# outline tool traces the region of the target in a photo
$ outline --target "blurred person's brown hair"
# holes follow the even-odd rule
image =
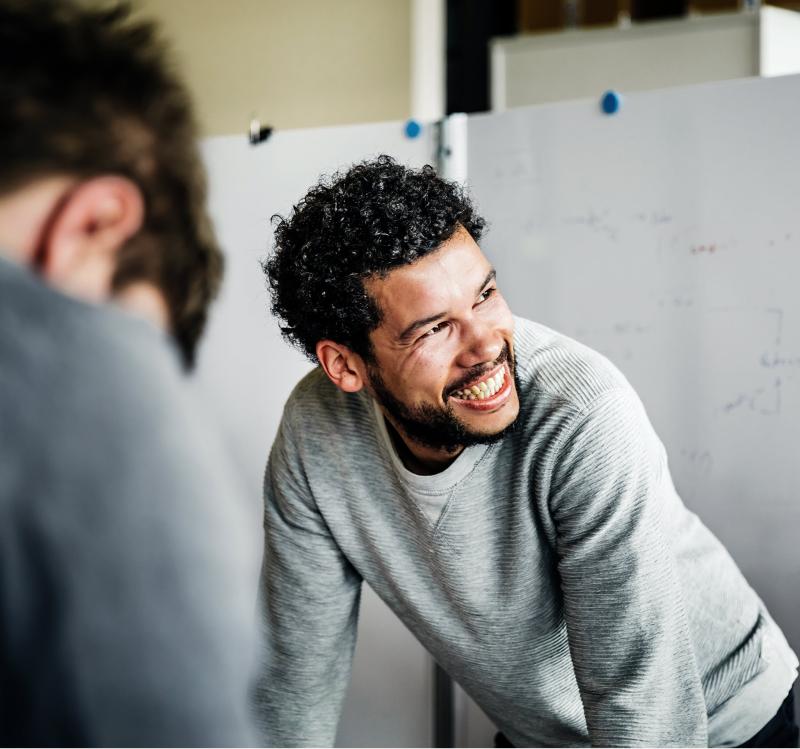
[[[169,314],[169,326],[187,367],[194,363],[197,343],[206,321],[208,307],[220,285],[223,263],[206,209],[206,178],[197,147],[197,130],[188,91],[175,71],[154,24],[133,18],[129,2],[89,6],[61,0],[0,0],[0,198],[36,179],[56,174],[84,180],[111,174],[129,178],[141,191],[145,216],[141,227],[119,250],[112,285],[116,293],[137,282],[151,283],[164,294]]]

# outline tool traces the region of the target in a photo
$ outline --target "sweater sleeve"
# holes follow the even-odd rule
[[[555,524],[558,563],[570,649],[592,745],[707,746],[706,710],[673,555],[662,530],[661,515],[666,494],[672,490],[664,451],[633,391],[620,388],[604,395],[578,416],[556,457],[551,486],[550,511]]]
[[[350,674],[356,638],[361,578],[339,549],[316,505],[302,466],[298,449],[284,417],[267,466],[264,485],[264,512],[265,548],[260,589],[260,606],[263,629],[263,650],[254,698],[257,723],[267,746],[332,746]]]

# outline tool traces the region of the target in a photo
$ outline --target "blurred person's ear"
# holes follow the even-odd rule
[[[107,300],[111,296],[113,276],[116,268],[118,250],[141,228],[144,217],[144,201],[139,188],[128,178],[108,175],[93,178],[76,184],[64,197],[42,237],[35,261],[43,280],[68,294],[85,300],[99,302]]]
[[[62,292],[85,301],[98,302],[111,301],[165,329],[169,328],[169,313],[164,293],[155,285],[145,281],[133,282],[116,291],[112,287],[119,249],[138,232],[144,221],[144,201],[138,185],[121,176],[106,175],[83,180],[69,176],[53,176],[34,180],[22,187],[0,196],[0,254],[13,261],[30,268],[45,282]]]

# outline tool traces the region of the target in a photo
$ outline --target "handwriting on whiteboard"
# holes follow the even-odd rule
[[[775,416],[781,414],[782,400],[782,380],[779,376],[771,384],[741,393],[723,405],[723,411],[728,414],[739,411],[750,411],[765,416]]]
[[[607,207],[592,206],[581,212],[563,215],[559,220],[562,225],[589,232],[595,239],[614,245],[630,245],[638,250],[650,247],[662,261],[677,252],[679,257],[684,252],[696,258],[711,258],[738,247],[754,251],[757,245],[776,249],[788,246],[793,242],[793,235],[791,231],[777,232],[771,236],[759,238],[756,243],[740,243],[740,237],[711,236],[696,223],[685,224],[668,209],[640,209],[632,214],[622,215]]]
[[[788,354],[782,349],[784,318],[784,308],[777,307],[766,310],[775,319],[775,327],[774,350],[762,353],[759,362],[761,366],[767,369],[786,368],[800,368],[800,354]]]
[[[652,211],[640,211],[633,215],[633,220],[645,224],[653,226],[659,226],[673,223],[673,216],[668,212],[661,210],[654,210]]]
[[[717,243],[713,243],[695,245],[691,246],[690,250],[690,254],[694,255],[705,254],[714,254],[718,249]]]
[[[682,448],[679,453],[680,457],[687,463],[691,465],[698,473],[705,474],[709,474],[713,471],[714,463],[713,456],[709,450],[705,449],[696,449]]]
[[[592,232],[597,233],[602,235],[611,242],[616,242],[619,236],[620,231],[618,226],[609,222],[608,218],[610,211],[606,209],[599,211],[591,209],[589,211],[579,214],[565,217],[561,220],[564,224],[572,226],[583,227]]]

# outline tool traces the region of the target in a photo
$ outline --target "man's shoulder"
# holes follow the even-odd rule
[[[313,368],[296,383],[287,401],[287,407],[300,407],[304,405],[310,406],[315,403],[327,400],[336,390],[336,388],[318,364]]]
[[[364,390],[357,393],[344,393],[335,386],[326,375],[319,365],[308,373],[296,384],[288,398],[284,408],[282,423],[295,433],[318,434],[329,437],[332,432],[339,435],[354,429],[358,432],[364,420],[370,418],[369,397]]]
[[[515,339],[516,365],[522,398],[548,395],[580,412],[611,391],[622,390],[632,392],[631,385],[615,365],[604,355],[579,342],[544,325],[521,318],[515,318]]]

